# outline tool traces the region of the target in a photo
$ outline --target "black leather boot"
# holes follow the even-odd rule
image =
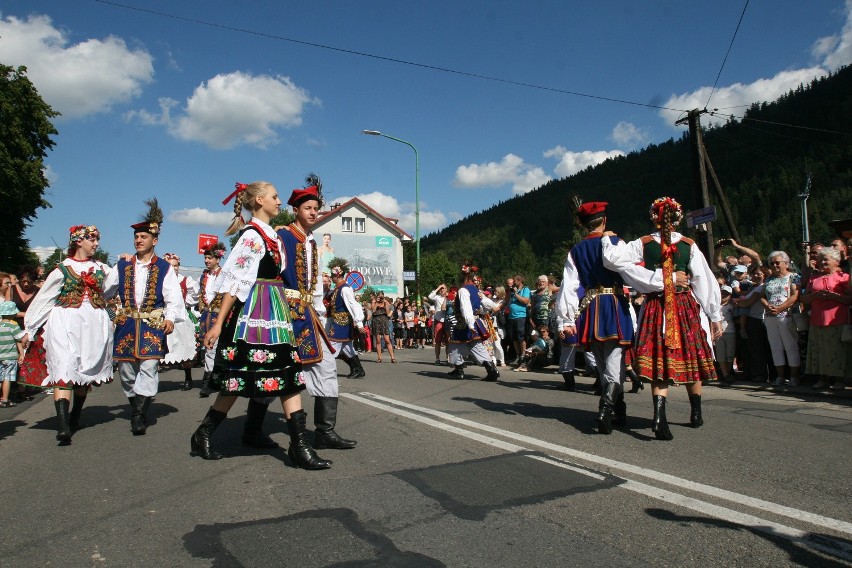
[[[666,440],[672,440],[673,436],[669,428],[666,417],[665,404],[666,406],[666,397],[661,395],[653,395],[654,413],[654,417],[652,423],[652,431],[654,432],[657,439]]]
[[[629,392],[633,394],[638,393],[639,391],[644,389],[644,385],[632,369],[628,368],[627,367],[626,372],[627,376],[631,379],[632,386]]]
[[[604,391],[604,386],[602,382],[602,378],[601,373],[598,367],[593,367],[592,372],[594,373],[595,379],[593,386],[594,390],[594,394],[598,396],[602,396]]]
[[[337,397],[315,397],[315,435],[313,447],[316,449],[351,449],[355,447],[357,442],[353,440],[349,440],[342,438],[335,432],[334,428],[336,424],[337,412],[339,400]]]
[[[201,423],[194,433],[191,438],[191,456],[199,456],[206,460],[217,460],[222,459],[223,455],[213,450],[212,443],[212,434],[225,418],[227,414],[214,410],[211,406]]]
[[[576,392],[576,385],[575,376],[573,371],[569,372],[565,372],[561,374],[565,382],[566,390],[570,392]]]
[[[701,394],[689,394],[689,399],[691,408],[690,421],[691,428],[698,428],[703,425],[703,420],[701,406]]]
[[[192,389],[193,385],[191,373],[191,368],[184,369],[185,375],[184,382],[180,389],[183,391],[188,391]]]
[[[147,426],[147,414],[151,401],[151,397],[137,395],[132,399],[130,399],[132,411],[131,418],[131,432],[136,436],[146,434]]]
[[[450,378],[459,379],[464,379],[464,373],[463,366],[456,365],[452,371],[447,374]]]
[[[56,438],[60,446],[65,446],[70,445],[72,433],[70,425],[69,409],[70,401],[66,399],[59,399],[54,401],[58,422]]]
[[[306,439],[306,423],[307,415],[303,410],[291,413],[291,417],[287,421],[289,434],[291,441],[288,450],[288,456],[293,463],[294,467],[300,467],[304,469],[313,470],[326,469],[330,467],[332,462],[328,460],[324,460],[320,458],[312,447],[308,443]]]
[[[85,403],[87,396],[80,396],[75,394],[73,397],[73,402],[70,413],[69,419],[70,431],[75,432],[81,429],[80,419],[82,408]]]
[[[494,364],[493,362],[487,361],[482,363],[487,372],[486,377],[481,380],[488,382],[496,382],[500,376],[499,372]]]
[[[347,378],[355,379],[362,378],[366,377],[366,373],[361,364],[359,357],[355,356],[348,361],[351,367],[351,372]]]
[[[608,435],[612,433],[612,421],[615,409],[615,402],[619,389],[619,385],[615,383],[607,383],[599,402],[599,412],[596,419],[598,427],[598,432],[602,434]]]
[[[263,449],[270,449],[279,447],[279,444],[272,440],[268,435],[263,432],[263,422],[268,409],[268,405],[250,398],[247,407],[246,417],[242,439],[242,444],[252,447]]]
[[[212,384],[213,372],[207,372],[205,371],[203,375],[202,381],[202,385],[200,389],[199,396],[201,398],[206,398],[210,396],[214,391]]]
[[[624,428],[627,424],[627,415],[626,404],[624,394],[623,385],[619,385],[618,392],[615,401],[615,406],[614,413],[615,417],[613,422],[617,427]]]

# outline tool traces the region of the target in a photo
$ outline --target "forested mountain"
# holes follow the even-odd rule
[[[799,192],[805,187],[808,172],[813,180],[808,204],[811,240],[825,242],[835,236],[827,221],[852,217],[852,70],[848,67],[789,92],[776,101],[752,106],[741,119],[703,130],[705,147],[730,204],[742,242],[764,255],[778,248],[795,255],[802,238]],[[538,273],[560,272],[568,248],[580,237],[573,226],[571,199],[577,194],[587,201],[609,201],[609,227],[628,240],[649,232],[648,207],[655,198],[666,195],[677,198],[687,211],[700,207],[695,199],[689,139],[686,133],[680,140],[672,140],[608,161],[481,211],[421,240],[423,290],[440,280],[455,280],[454,274],[460,260],[471,259],[483,266],[485,281],[498,282],[517,270],[531,279]],[[718,208],[719,220],[713,224],[714,238],[731,236]],[[682,231],[691,236],[692,231],[682,227]],[[711,201],[717,203],[711,188]]]

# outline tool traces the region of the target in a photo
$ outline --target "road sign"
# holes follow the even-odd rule
[[[199,254],[203,254],[208,248],[214,245],[218,242],[218,238],[216,235],[204,234],[199,234],[198,240],[198,244]]]
[[[416,279],[416,271],[403,271],[403,280],[406,281],[415,281]]]
[[[354,291],[357,291],[364,287],[365,281],[363,274],[357,271],[350,271],[347,275],[345,280],[346,284],[350,286]]]
[[[692,228],[698,225],[713,221],[717,219],[715,206],[711,206],[689,212],[685,214],[687,227]]]

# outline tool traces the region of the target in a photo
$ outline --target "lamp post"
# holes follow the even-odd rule
[[[419,155],[415,146],[411,143],[405,140],[391,136],[375,130],[362,130],[363,134],[375,136],[381,136],[404,144],[408,146],[414,151],[415,157],[415,236],[416,258],[416,305],[420,305],[421,300],[419,284],[420,282],[420,240],[419,217]]]

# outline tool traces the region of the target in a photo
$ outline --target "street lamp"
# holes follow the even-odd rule
[[[421,300],[419,284],[420,284],[420,240],[419,217],[419,155],[415,146],[411,143],[405,140],[388,135],[376,130],[362,130],[363,134],[375,136],[381,136],[407,145],[414,151],[415,157],[415,224],[416,268],[416,304],[420,305]]]

